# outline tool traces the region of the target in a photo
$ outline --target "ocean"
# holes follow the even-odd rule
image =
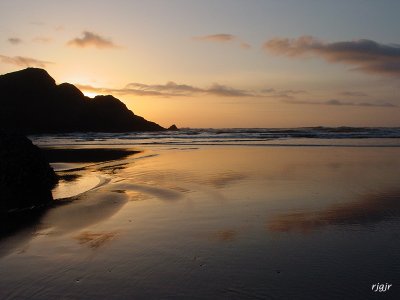
[[[72,145],[124,145],[128,146],[137,145],[149,146],[154,145],[183,145],[187,146],[204,145],[241,145],[264,146],[381,146],[400,146],[400,128],[358,127],[306,127],[302,128],[245,128],[207,129],[183,128],[178,131],[118,133],[80,133],[33,135],[29,137],[37,144],[41,146]]]

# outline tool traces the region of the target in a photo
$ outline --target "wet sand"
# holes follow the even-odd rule
[[[51,163],[57,162],[58,163],[66,163],[71,162],[71,163],[94,162],[101,162],[122,159],[134,154],[140,153],[140,151],[131,149],[100,148],[68,148],[68,149],[56,147],[52,148],[48,147],[46,148],[42,148],[42,151],[46,157],[47,160]]]
[[[370,291],[373,283],[390,283],[394,285],[389,296],[395,297],[399,290],[400,270],[400,193],[399,188],[400,148],[240,147],[205,146],[198,148],[146,148],[140,153],[128,148],[130,154],[109,160],[85,161],[57,158],[63,165],[58,171],[64,178],[53,192],[57,203],[35,224],[0,242],[0,299],[280,299],[368,299],[377,295]]]

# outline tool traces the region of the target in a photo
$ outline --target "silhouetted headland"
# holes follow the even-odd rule
[[[23,70],[6,74],[0,76],[0,128],[6,131],[11,131],[26,134],[49,133],[82,132],[119,132],[142,131],[157,131],[166,129],[155,123],[136,115],[126,107],[124,103],[110,95],[91,98],[87,97],[77,88],[73,85],[68,83],[56,84],[54,79],[43,69],[33,68],[28,68]]]

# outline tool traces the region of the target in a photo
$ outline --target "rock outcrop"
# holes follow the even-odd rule
[[[45,159],[40,149],[32,144],[30,140],[21,135],[11,134],[0,131],[0,239],[14,231],[36,222],[39,217],[53,200],[51,190],[56,183],[58,179],[53,170]]]
[[[4,219],[4,215],[30,210],[47,206],[53,200],[51,190],[57,181],[57,177],[54,171],[44,157],[40,149],[36,146],[27,138],[21,135],[11,134],[0,132],[0,218]]]
[[[170,126],[167,130],[172,131],[179,131],[178,127],[174,124]]]
[[[86,97],[80,90],[73,85],[66,83],[57,85],[52,77],[43,69],[28,68],[23,70],[6,74],[0,76],[0,129],[8,131],[26,134],[80,132],[119,132],[142,131],[157,131],[165,129],[156,123],[148,121],[129,110],[123,102],[112,96],[97,96],[93,98]]]

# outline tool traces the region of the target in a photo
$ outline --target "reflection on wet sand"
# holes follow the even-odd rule
[[[212,240],[214,240],[222,242],[228,242],[236,240],[238,234],[237,230],[231,229],[226,229],[224,230],[220,230],[212,234]]]
[[[163,188],[151,186],[141,184],[123,183],[119,183],[111,185],[112,188],[117,189],[129,190],[142,192],[148,194],[155,196],[159,199],[163,200],[172,201],[177,200],[183,197],[183,194],[177,191],[165,188]]]
[[[234,183],[242,180],[246,178],[245,174],[235,171],[226,171],[226,172],[218,174],[216,174],[210,177],[210,179],[205,183],[208,183],[217,188],[222,188],[229,184],[233,184]]]
[[[277,232],[298,231],[307,232],[320,227],[329,225],[352,224],[360,224],[360,225],[380,222],[390,218],[400,216],[400,191],[394,191],[392,192],[378,193],[368,194],[353,202],[333,205],[324,210],[305,212],[297,212],[282,214],[275,217],[267,221],[267,228],[271,231]]]
[[[42,227],[50,230],[51,233],[64,234],[84,228],[104,220],[110,217],[120,210],[125,205],[128,200],[128,197],[125,193],[100,191],[95,190],[82,195],[79,199],[65,205],[49,210],[42,220]]]
[[[275,299],[341,299],[346,292],[352,298],[368,299],[369,283],[375,280],[395,281],[400,277],[393,266],[398,257],[398,239],[392,236],[398,232],[400,215],[400,191],[398,187],[398,172],[400,165],[399,149],[352,148],[204,147],[200,149],[184,151],[160,149],[146,151],[147,156],[134,160],[133,158],[99,164],[67,172],[70,176],[64,184],[72,184],[91,176],[98,176],[108,179],[105,183],[67,200],[56,200],[54,205],[32,230],[16,234],[14,239],[2,240],[0,246],[0,296],[16,299],[97,299],[101,298],[114,299],[224,299],[228,298]],[[309,235],[297,234],[316,228],[326,228]],[[343,224],[367,224],[375,226],[344,226],[325,226]]]
[[[78,235],[74,237],[78,242],[79,244],[87,246],[90,248],[95,249],[101,247],[115,238],[117,234],[118,233],[114,231],[108,232],[101,232],[83,231]]]
[[[80,194],[88,191],[100,185],[105,183],[106,179],[100,176],[92,175],[87,175],[83,176],[79,174],[67,174],[69,175],[64,175],[53,190],[52,189],[53,198],[56,199],[68,198],[76,196]],[[67,180],[64,180],[65,176],[67,176]]]

